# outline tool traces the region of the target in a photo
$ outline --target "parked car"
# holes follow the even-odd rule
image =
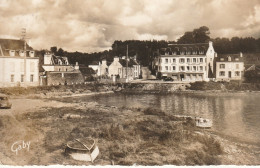
[[[5,94],[0,94],[0,108],[11,108],[12,105],[9,100],[8,96],[4,95]]]
[[[165,81],[172,81],[174,80],[170,77],[167,77],[162,79]]]

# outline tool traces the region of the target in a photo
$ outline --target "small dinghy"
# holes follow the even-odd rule
[[[211,128],[212,126],[212,121],[208,119],[200,118],[202,117],[198,118],[196,116],[195,120],[196,126],[202,128]]]
[[[81,161],[85,161],[92,162],[95,160],[99,153],[99,149],[95,142],[95,140],[91,138],[80,138],[72,141],[69,141],[65,150],[65,153],[70,155],[73,159]]]

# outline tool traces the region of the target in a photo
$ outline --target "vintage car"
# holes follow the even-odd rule
[[[11,108],[12,105],[9,101],[8,96],[4,95],[5,94],[0,94],[0,107],[1,109],[6,108]]]

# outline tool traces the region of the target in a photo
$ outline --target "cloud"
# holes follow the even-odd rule
[[[19,38],[20,34],[21,28],[25,27],[30,38],[31,44],[35,49],[48,49],[52,46],[57,46],[69,51],[96,52],[105,50],[110,48],[114,40],[130,40],[134,39],[145,40],[155,39],[160,40],[176,40],[187,31],[191,31],[194,29],[204,25],[210,27],[211,37],[229,37],[238,36],[242,37],[251,36],[258,38],[260,37],[260,0],[254,0],[247,1],[243,0],[181,0],[130,0],[56,0],[0,0],[0,20],[1,26],[0,33],[0,37],[11,38]]]

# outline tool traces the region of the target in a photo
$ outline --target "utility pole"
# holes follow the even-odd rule
[[[126,59],[126,67],[127,65],[126,70],[126,83],[128,83],[128,44],[127,46]]]
[[[22,28],[22,30],[21,34],[22,32],[21,36],[22,38],[20,39],[24,41],[24,78],[23,76],[24,80],[23,78],[24,82],[23,80],[25,87],[27,83],[27,70],[26,67],[27,69],[26,61],[27,63],[26,58],[27,57],[26,54],[27,50],[26,52],[27,48],[25,47],[27,47],[26,38],[27,40],[26,33],[26,28]]]

